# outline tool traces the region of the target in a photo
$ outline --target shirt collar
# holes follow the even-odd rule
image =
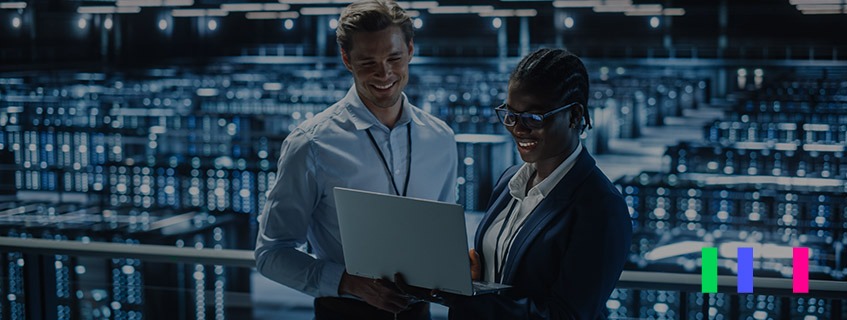
[[[342,100],[345,105],[351,120],[355,126],[357,130],[366,130],[373,126],[377,126],[388,130],[364,104],[357,93],[355,85],[353,85],[348,91],[346,95]],[[402,112],[395,127],[399,127],[408,123],[413,122],[421,127],[425,125],[413,111],[412,105],[410,104],[406,95],[402,92]]]
[[[510,194],[517,199],[523,200],[525,196],[535,193],[539,193],[544,199],[570,170],[575,164],[577,159],[583,148],[580,141],[571,155],[567,158],[547,177],[525,194],[526,186],[536,169],[534,164],[528,163],[524,163],[516,174],[510,179],[509,184]]]

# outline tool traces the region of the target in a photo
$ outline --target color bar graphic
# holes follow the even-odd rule
[[[701,293],[717,293],[717,247],[703,247],[701,253],[702,268],[701,275]]]
[[[737,266],[737,293],[753,293],[753,247],[739,247],[737,250],[738,261]]]
[[[793,293],[808,293],[809,289],[808,267],[809,257],[809,248],[805,247],[795,247],[793,250]]]

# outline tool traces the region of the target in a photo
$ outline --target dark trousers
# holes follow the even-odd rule
[[[357,319],[392,320],[396,318],[394,314],[377,308],[362,301],[348,298],[323,297],[314,299],[315,320],[336,320]],[[412,305],[409,309],[398,314],[396,319],[407,320],[429,320],[431,319],[429,302],[420,302]]]

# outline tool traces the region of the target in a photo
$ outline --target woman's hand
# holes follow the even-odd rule
[[[480,258],[479,254],[473,248],[469,250],[470,263],[471,271],[471,277],[473,281],[481,281],[482,275],[481,265]]]

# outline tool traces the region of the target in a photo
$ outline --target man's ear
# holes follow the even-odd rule
[[[340,49],[343,63],[348,71],[352,72],[352,68],[349,59],[349,54],[345,49],[341,48]]]
[[[408,47],[409,60],[410,62],[414,54],[414,44],[413,40],[410,40],[407,45]]]

